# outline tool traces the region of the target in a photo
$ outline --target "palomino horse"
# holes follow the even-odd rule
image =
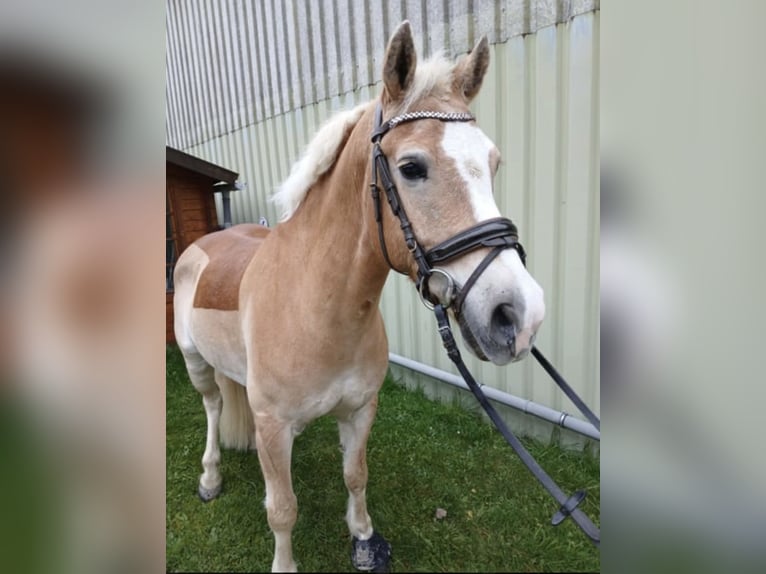
[[[352,564],[360,570],[386,569],[391,547],[374,529],[366,505],[366,446],[388,362],[387,340],[378,301],[391,266],[415,279],[420,269],[391,209],[383,210],[368,189],[380,171],[384,185],[395,185],[420,247],[426,250],[487,221],[498,222],[499,211],[493,199],[492,181],[500,159],[498,150],[474,123],[467,106],[479,90],[488,65],[489,49],[486,38],[456,64],[438,56],[418,65],[409,23],[405,21],[391,37],[384,60],[382,93],[378,99],[334,116],[321,128],[275,197],[282,210],[282,222],[272,230],[254,225],[241,225],[200,238],[180,256],[175,271],[175,333],[193,384],[202,395],[208,423],[199,492],[203,500],[213,499],[221,491],[219,436],[224,447],[256,448],[265,482],[267,517],[275,538],[273,571],[295,571],[290,537],[298,512],[291,477],[291,452],[295,436],[311,421],[330,412],[337,418],[343,453],[343,474],[349,495],[346,518],[352,538]],[[527,355],[544,314],[543,293],[512,248],[482,259],[491,249],[477,244],[474,249],[444,263],[428,282],[425,295],[433,300],[450,297],[444,292],[469,283],[474,287],[455,313],[472,353],[500,365]],[[374,129],[385,166],[370,161]],[[375,121],[376,107],[388,121],[385,138]]]

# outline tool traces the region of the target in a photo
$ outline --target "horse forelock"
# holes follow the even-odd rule
[[[402,101],[397,104],[388,115],[393,116],[412,111],[416,103],[420,100],[430,96],[440,99],[447,99],[452,93],[453,74],[456,63],[447,59],[442,50],[436,52],[431,56],[418,64],[412,83]]]

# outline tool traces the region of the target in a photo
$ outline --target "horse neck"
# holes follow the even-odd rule
[[[306,280],[311,282],[311,287],[323,301],[323,308],[331,307],[330,300],[350,309],[356,309],[355,304],[376,309],[379,298],[389,270],[378,245],[377,230],[369,189],[372,119],[372,106],[361,118],[350,134],[333,168],[315,183],[292,218],[283,224],[292,237],[301,244],[295,247],[307,254]]]

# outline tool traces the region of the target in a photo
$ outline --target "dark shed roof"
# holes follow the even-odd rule
[[[217,181],[221,181],[232,184],[237,180],[239,174],[227,169],[166,145],[166,161]]]

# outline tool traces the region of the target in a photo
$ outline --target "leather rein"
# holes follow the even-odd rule
[[[476,120],[472,114],[460,112],[417,111],[401,114],[383,123],[382,116],[382,105],[377,103],[372,138],[372,175],[370,185],[381,250],[390,268],[405,275],[391,263],[385,242],[381,209],[379,178],[389,205],[394,215],[399,221],[406,245],[417,265],[416,287],[423,303],[435,313],[440,336],[449,357],[453,361],[475,397],[506,440],[536,478],[560,505],[551,522],[556,526],[570,516],[596,546],[600,546],[600,531],[583,511],[577,507],[587,494],[582,489],[569,496],[566,495],[542,468],[511,431],[486,397],[464,363],[451,329],[447,310],[451,305],[456,314],[460,313],[467,294],[490,263],[505,249],[515,249],[526,266],[526,254],[518,238],[518,230],[510,219],[502,217],[486,220],[459,233],[428,250],[419,243],[407,215],[390,171],[387,158],[381,148],[380,143],[385,134],[400,124],[421,119],[433,119],[445,122],[459,121],[464,122]],[[489,252],[460,289],[450,274],[435,266],[483,247],[491,248]],[[596,429],[601,430],[599,420],[536,347],[530,352]],[[436,272],[447,278],[446,301],[442,302],[429,291],[428,280]]]

